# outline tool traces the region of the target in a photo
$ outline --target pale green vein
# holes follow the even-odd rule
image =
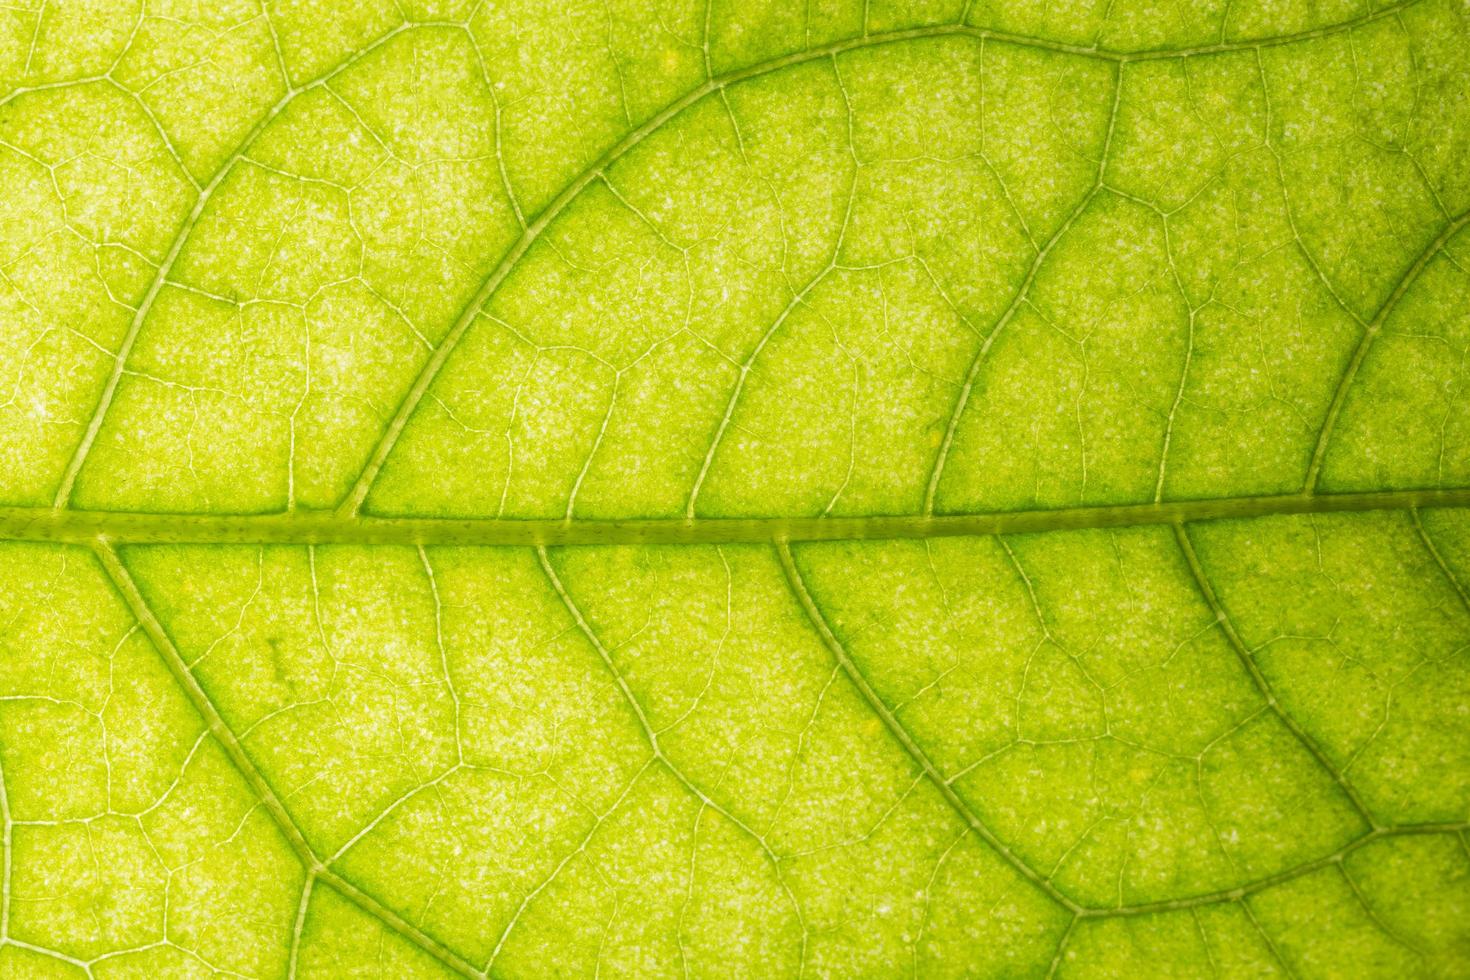
[[[0,508],[0,539],[85,544],[103,540],[118,544],[215,543],[409,545],[570,545],[771,543],[779,541],[914,539],[1043,532],[1292,515],[1470,507],[1470,488],[1336,494],[1243,496],[1167,502],[986,512],[950,515],[888,515],[865,517],[804,517],[594,520],[342,516],[328,511],[246,515]]]
[[[1394,17],[1418,4],[1421,0],[1405,0],[1369,12],[1354,18],[1315,28],[1274,37],[1221,42],[1199,46],[1111,53],[1100,49],[1097,54],[1123,61],[1143,61],[1185,58],[1247,50],[1253,50],[1290,44],[1333,35],[1388,18]]]
[[[562,188],[505,253],[458,315],[417,375],[337,510],[346,516],[358,513],[405,426],[479,313],[545,230],[589,184],[603,175],[609,167],[690,106],[734,84],[797,65],[859,49],[927,38],[961,36],[1040,48],[1120,63],[1171,57],[1185,57],[1239,50],[1256,50],[1269,44],[1288,44],[1350,29],[1391,14],[1420,0],[1406,2],[1348,22],[1266,41],[1232,42],[1196,48],[1138,53],[1112,52],[1100,48],[1062,44],[961,25],[951,24],[865,35],[810,48],[716,76],[672,102],[622,138]],[[1106,147],[1099,164],[1099,175],[1106,160]]]
[[[1026,301],[1040,271],[1051,251],[1075,224],[1103,188],[1107,162],[1117,117],[1122,87],[1121,68],[1114,73],[1112,97],[1103,145],[1099,157],[1096,175],[1089,188],[1048,239],[1037,251],[1012,299],[976,351],[968,367],[959,392],[950,412],[945,432],[931,469],[925,495],[924,509],[927,514],[934,511],[937,493],[949,458],[954,439],[981,370],[994,343]]]
[[[1350,854],[1380,840],[1397,837],[1452,835],[1465,833],[1470,824],[1450,823],[1446,824],[1409,824],[1371,830],[1352,840],[1331,853],[1233,888],[1181,898],[1106,909],[1084,910],[1081,915],[1088,918],[1133,917],[1241,901],[1253,895],[1340,863]]]
[[[1442,251],[1451,239],[1470,222],[1470,211],[1466,211],[1451,220],[1407,268],[1387,298],[1364,328],[1359,341],[1338,382],[1315,445],[1303,487],[1303,493],[1314,493],[1319,486],[1323,464],[1339,417],[1356,376],[1373,342],[1385,322],[1411,287],[1418,279],[1430,261]]]
[[[1055,902],[1077,916],[1085,910],[1010,848],[957,793],[922,748],[883,701],[833,632],[806,586],[787,541],[777,541],[776,548],[789,586],[807,618],[845,674],[873,712],[887,728],[893,737],[955,812],[997,853],[1013,868]]]
[[[844,40],[764,61],[742,69],[716,76],[672,102],[625,135],[567,184],[540,212],[482,282],[416,376],[337,511],[347,517],[359,512],[374,482],[415,410],[480,312],[533,245],[564,210],[590,185],[615,163],[689,107],[735,84],[820,59],[833,58],[846,51],[905,41],[949,35],[975,35],[984,33],[965,27],[951,25],[879,34]]]
[[[305,879],[293,926],[289,952],[287,976],[289,980],[293,980],[297,977],[301,943],[316,878],[308,873]]]
[[[1428,553],[1433,559],[1450,586],[1454,590],[1466,612],[1470,614],[1470,593],[1446,561],[1438,546],[1424,525],[1419,510],[1413,507],[1410,511],[1411,518],[1421,542]]]
[[[684,109],[731,84],[805,62],[860,48],[931,37],[966,36],[1117,62],[1179,58],[1294,43],[1349,30],[1405,9],[1421,0],[1408,0],[1352,20],[1280,37],[1188,48],[1130,52],[1069,44],[962,25],[941,25],[851,38],[777,58],[716,77],[678,99],[620,140],[589,168],[574,178],[524,231],[469,301],[417,376],[341,505],[343,513],[356,513],[408,419],[481,308],[545,228],[593,180],[611,164]],[[382,34],[348,58],[311,81],[298,86],[289,86],[281,98],[256,122],[197,193],[194,204],[177,229],[113,357],[114,363],[81,437],[69,459],[54,496],[54,507],[65,507],[114,400],[132,350],[150,310],[209,201],[222,182],[286,107],[303,93],[321,87],[399,35],[412,30],[439,27],[467,30],[463,23],[405,22]],[[0,100],[0,105],[26,93],[101,79],[95,78],[14,89]]]
[[[485,966],[486,975],[494,976],[494,964],[525,912],[540,894],[555,881],[566,867],[576,856],[585,853],[595,836],[605,823],[620,807],[647,770],[657,762],[657,758],[652,755],[625,785],[611,805],[594,819],[590,827],[574,847],[567,851],[547,875],[525,893],[512,914],[500,931]]]
[[[1074,914],[1069,921],[1059,940],[1046,974],[1047,980],[1055,977],[1062,962],[1067,945],[1075,930],[1080,917]]]
[[[1348,854],[1381,838],[1412,835],[1463,833],[1470,824],[1461,823],[1384,826],[1368,820],[1371,829],[1329,854],[1231,888],[1175,899],[1109,907],[1089,907],[1078,904],[1027,864],[981,822],[970,806],[954,791],[924,751],[883,702],[829,626],[821,610],[806,587],[787,542],[780,541],[775,545],[790,587],[812,625],[871,708],[957,812],[1000,856],[1052,899],[1072,913],[1074,919],[1128,917],[1239,901],[1250,895],[1341,862]]]
[[[6,786],[3,760],[0,760],[0,943],[8,939],[10,918],[12,866],[13,852],[12,847],[13,825]]]
[[[641,703],[637,698],[600,638],[588,622],[552,565],[545,547],[537,547],[537,558],[545,577],[587,643],[594,649],[636,718],[654,757],[700,805],[715,812],[753,841],[771,866],[802,928],[800,963],[805,964],[808,931],[802,908],[786,879],[780,856],[774,852],[764,837],[728,809],[705,793],[665,751]]]
[[[1198,591],[1214,615],[1222,631],[1241,664],[1271,711],[1311,756],[1317,764],[1335,783],[1364,823],[1371,829],[1380,829],[1382,825],[1337,765],[1330,760],[1321,746],[1281,705],[1272,686],[1261,670],[1252,651],[1244,642],[1206,572],[1184,524],[1175,524],[1174,535]]]
[[[163,259],[158,265],[113,357],[113,365],[81,438],[69,459],[54,497],[53,506],[61,509],[69,501],[77,478],[99,433],[114,399],[132,350],[156,299],[205,209],[218,188],[280,114],[302,94],[323,86],[405,31],[424,25],[404,24],[385,33],[312,81],[298,87],[288,87],[283,95],[252,127],[197,193],[191,209],[177,229]],[[193,178],[184,171],[191,183]]]
[[[296,854],[308,877],[329,885],[365,912],[457,973],[467,977],[481,977],[481,973],[447,947],[323,864],[286,808],[185,663],[183,657],[141,593],[131,575],[111,545],[102,540],[94,545],[94,552],[111,583],[215,739]]]

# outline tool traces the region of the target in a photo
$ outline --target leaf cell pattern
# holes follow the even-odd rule
[[[0,17],[0,976],[940,976],[1470,976],[1470,171],[1470,11],[1462,1],[1287,3],[640,2],[21,2]]]

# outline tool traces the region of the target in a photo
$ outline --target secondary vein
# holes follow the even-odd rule
[[[95,555],[117,592],[229,760],[297,856],[308,878],[326,883],[361,910],[430,955],[458,975],[477,978],[483,975],[458,955],[351,882],[329,869],[311,847],[297,823],[188,667],[181,654],[133,580],[130,572],[109,543],[102,541],[94,544]]]

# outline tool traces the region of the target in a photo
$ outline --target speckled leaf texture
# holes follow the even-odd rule
[[[0,25],[0,978],[427,978],[1470,977],[1470,0],[8,0]]]

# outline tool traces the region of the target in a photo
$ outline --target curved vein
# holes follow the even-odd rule
[[[1439,234],[1410,264],[1388,297],[1365,327],[1353,355],[1340,377],[1314,447],[1303,488],[1303,493],[1313,493],[1318,487],[1327,450],[1350,388],[1377,334],[1404,296],[1419,278],[1430,261],[1442,251],[1453,237],[1470,222],[1470,209],[1450,221]]]
[[[1419,537],[1425,549],[1434,560],[1447,582],[1456,594],[1466,612],[1470,614],[1470,592],[1446,561],[1440,549],[1424,525],[1418,508],[1410,508],[1410,515]]]
[[[956,794],[924,752],[878,696],[829,627],[822,612],[806,588],[787,543],[779,541],[777,549],[790,586],[810,620],[846,674],[859,689],[872,710],[941,791],[964,820],[1014,868],[1078,919],[1130,917],[1239,901],[1248,896],[1340,862],[1350,853],[1379,839],[1397,836],[1464,833],[1470,824],[1416,824],[1388,826],[1369,821],[1369,830],[1330,853],[1228,889],[1179,898],[1110,907],[1089,907],[1078,904],[1014,854],[1006,844],[984,826],[965,801]]]
[[[193,205],[178,228],[127,328],[113,359],[113,366],[80,440],[69,459],[53,500],[53,507],[67,507],[77,478],[99,433],[111,405],[142,326],[192,232],[216,190],[275,120],[300,95],[323,86],[402,33],[421,28],[450,26],[461,30],[460,25],[415,22],[402,24],[386,32],[331,69],[304,85],[287,88],[284,95],[261,117],[229,154],[206,183],[198,189]],[[184,170],[185,178],[194,184],[193,175]]]
[[[336,511],[343,515],[357,515],[372,485],[411,416],[477,316],[535,242],[588,185],[603,177],[610,167],[685,110],[709,96],[735,84],[812,61],[834,57],[846,51],[925,38],[984,33],[965,27],[950,25],[878,34],[840,41],[780,57],[714,77],[674,101],[621,138],[586,169],[573,178],[530,223],[474,293],[418,373],[364,467]]]
[[[237,772],[242,777],[297,857],[307,875],[332,887],[362,910],[460,976],[481,977],[481,973],[447,947],[431,937],[378,900],[324,865],[275,791],[224,720],[210,698],[189,669],[183,657],[141,593],[131,575],[110,543],[98,540],[92,549],[116,592],[149,639],[165,665]]]
[[[1114,73],[1114,89],[1104,141],[1094,181],[1081,199],[1037,252],[1009,304],[979,347],[968,366],[962,386],[950,413],[945,432],[931,469],[924,500],[924,513],[933,514],[939,484],[942,479],[959,423],[966,409],[976,380],[992,346],[1026,300],[1042,266],[1054,247],[1067,233],[1103,188],[1104,177],[1121,95],[1122,79],[1120,66]]]
[[[546,229],[589,184],[603,175],[609,167],[683,111],[708,96],[737,83],[811,61],[834,57],[853,50],[926,38],[957,36],[996,41],[1117,63],[1113,109],[1108,126],[1109,142],[1115,117],[1123,62],[1181,58],[1295,43],[1349,30],[1412,6],[1422,0],[1407,1],[1350,21],[1276,38],[1149,52],[1126,52],[1069,44],[955,24],[878,33],[838,41],[782,56],[709,78],[706,82],[672,102],[614,144],[586,169],[573,178],[523,231],[469,300],[417,375],[337,511],[351,516],[360,510],[376,478],[410,418],[479,312]],[[1106,143],[1099,165],[1099,184],[1108,153]]]
[[[1032,867],[993,832],[951,786],[922,748],[882,700],[833,632],[808,589],[795,562],[788,542],[782,540],[775,545],[788,584],[810,624],[870,709],[882,722],[895,740],[961,819],[1015,870],[1056,903],[1077,916],[1084,909],[1061,891],[1045,876]]]
[[[809,294],[834,267],[830,264],[811,278],[806,285],[794,293],[791,299],[760,338],[750,353],[738,367],[736,382],[731,391],[722,416],[688,495],[685,510],[685,520],[695,520],[697,500],[730,424],[752,367],[762,351],[774,335]]]
[[[1295,43],[1350,30],[1409,8],[1423,0],[1405,1],[1348,21],[1276,37],[1186,48],[1133,52],[1050,41],[1042,38],[960,25],[944,25],[875,34],[835,42],[711,78],[624,137],[586,171],[573,180],[523,232],[458,317],[418,375],[341,506],[345,513],[356,513],[408,419],[477,312],[544,229],[586,185],[612,163],[681,110],[728,85],[792,65],[864,47],[928,37],[957,35],[1115,62],[1184,58]],[[441,27],[467,31],[465,24],[427,21],[400,23],[309,83],[288,87],[280,100],[252,127],[196,195],[195,202],[174,235],[113,357],[115,361],[81,438],[68,461],[53,500],[54,508],[65,507],[112,403],[140,329],[209,200],[231,170],[286,107],[299,95],[321,86],[397,36],[415,29]],[[14,89],[0,100],[0,105],[31,92],[111,79],[104,75]],[[186,179],[195,184],[193,175],[184,170]]]
[[[1470,824],[1411,824],[1370,830],[1330,853],[1232,888],[1181,898],[1102,909],[1085,909],[1079,913],[1080,917],[1101,919],[1142,916],[1240,901],[1250,896],[1337,864],[1350,854],[1379,840],[1396,837],[1464,834]]]
[[[585,640],[592,646],[617,686],[624,700],[635,716],[653,755],[687,792],[703,805],[718,814],[753,841],[770,864],[802,928],[803,959],[807,933],[803,910],[785,879],[780,856],[774,852],[764,838],[745,822],[710,797],[682,771],[663,749],[658,738],[658,731],[652,726],[641,703],[636,697],[598,635],[592,628],[551,564],[545,546],[538,546],[535,552],[544,575]]]
[[[1215,617],[1230,646],[1269,709],[1339,788],[1359,817],[1371,829],[1379,829],[1383,826],[1370,810],[1340,769],[1329,760],[1323,748],[1281,705],[1272,686],[1261,670],[1251,649],[1245,644],[1207,575],[1184,525],[1177,522],[1172,530],[1196,588]]]
[[[1418,5],[1422,0],[1402,0],[1357,17],[1315,28],[1272,37],[1224,42],[1189,47],[1165,48],[1115,53],[1119,61],[1143,61],[1177,59],[1282,46],[1346,32],[1382,19],[1392,18]]]

